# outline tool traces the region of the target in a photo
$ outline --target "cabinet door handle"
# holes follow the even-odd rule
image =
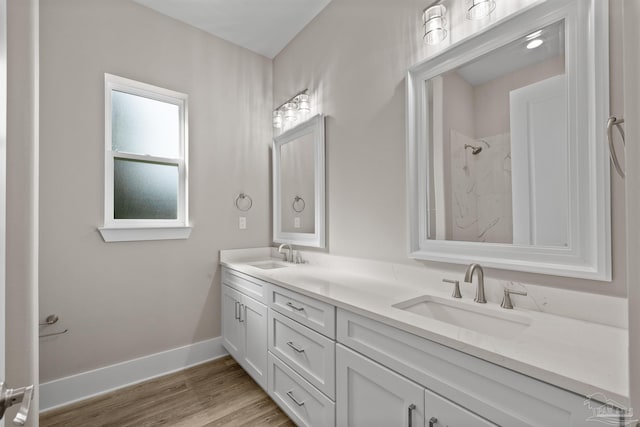
[[[299,406],[303,406],[305,403],[306,402],[301,402],[296,399],[293,394],[293,390],[291,390],[286,393],[289,398],[295,403]]]
[[[239,317],[238,319],[240,323],[241,323],[245,322],[246,318],[246,305],[242,304],[240,304]],[[245,319],[242,318],[243,308],[244,308],[245,315]]]
[[[303,311],[304,309],[304,307],[298,307],[296,306],[291,302],[290,301],[286,303],[287,306],[297,311]]]
[[[417,409],[415,404],[410,404],[408,407],[408,427],[412,427],[413,410]]]
[[[235,301],[235,316],[234,316],[236,320],[239,320],[240,317],[238,308],[240,303],[237,301]]]
[[[294,350],[299,353],[301,353],[305,351],[305,349],[299,347],[294,344],[294,343],[290,341],[286,343],[286,344]]]
[[[429,420],[429,427],[434,427],[435,425],[438,421],[439,420],[435,417],[431,417]]]

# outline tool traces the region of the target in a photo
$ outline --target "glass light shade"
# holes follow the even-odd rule
[[[310,112],[310,108],[309,95],[307,94],[299,94],[297,98],[298,108],[301,113],[308,113]]]
[[[446,12],[446,8],[442,5],[435,5],[425,10],[423,14],[424,32],[424,41],[430,45],[434,45],[442,41],[447,37],[446,24],[446,20],[444,16]]]
[[[283,120],[283,112],[280,110],[275,110],[273,113],[273,127],[278,129],[282,128]]]
[[[284,108],[284,117],[285,121],[294,122],[297,118],[297,114],[298,106],[297,104],[293,102],[288,102],[290,103],[285,104],[283,108]]]
[[[469,0],[466,16],[468,20],[476,20],[481,19],[489,15],[495,9],[496,5],[495,0]]]

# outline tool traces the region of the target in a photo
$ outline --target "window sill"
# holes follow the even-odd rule
[[[156,240],[167,240],[188,239],[192,231],[192,227],[170,227],[162,228],[158,227],[122,228],[101,227],[97,228],[105,242],[145,241]]]

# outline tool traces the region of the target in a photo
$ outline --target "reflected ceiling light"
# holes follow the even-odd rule
[[[470,0],[468,3],[466,18],[470,20],[478,20],[483,18],[487,16],[495,9],[496,5],[495,0]]]
[[[424,36],[424,41],[430,45],[434,45],[442,41],[447,37],[445,13],[446,13],[446,8],[440,4],[436,4],[424,10],[423,14]]]
[[[526,45],[527,49],[534,49],[542,45],[543,44],[543,40],[539,39],[535,39],[533,40],[532,40]]]
[[[542,30],[538,30],[526,36],[526,40],[532,40],[537,38],[541,36],[542,32]]]

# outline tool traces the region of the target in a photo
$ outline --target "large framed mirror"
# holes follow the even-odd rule
[[[324,118],[321,114],[316,116],[288,130],[273,139],[273,240],[277,243],[287,243],[303,246],[325,248],[325,169]]]
[[[609,162],[604,139],[609,106],[608,43],[608,2],[596,0],[554,0],[539,4],[472,37],[411,68],[407,78],[408,92],[407,145],[410,258],[460,263],[478,262],[489,267],[607,281],[611,281],[610,204]]]

